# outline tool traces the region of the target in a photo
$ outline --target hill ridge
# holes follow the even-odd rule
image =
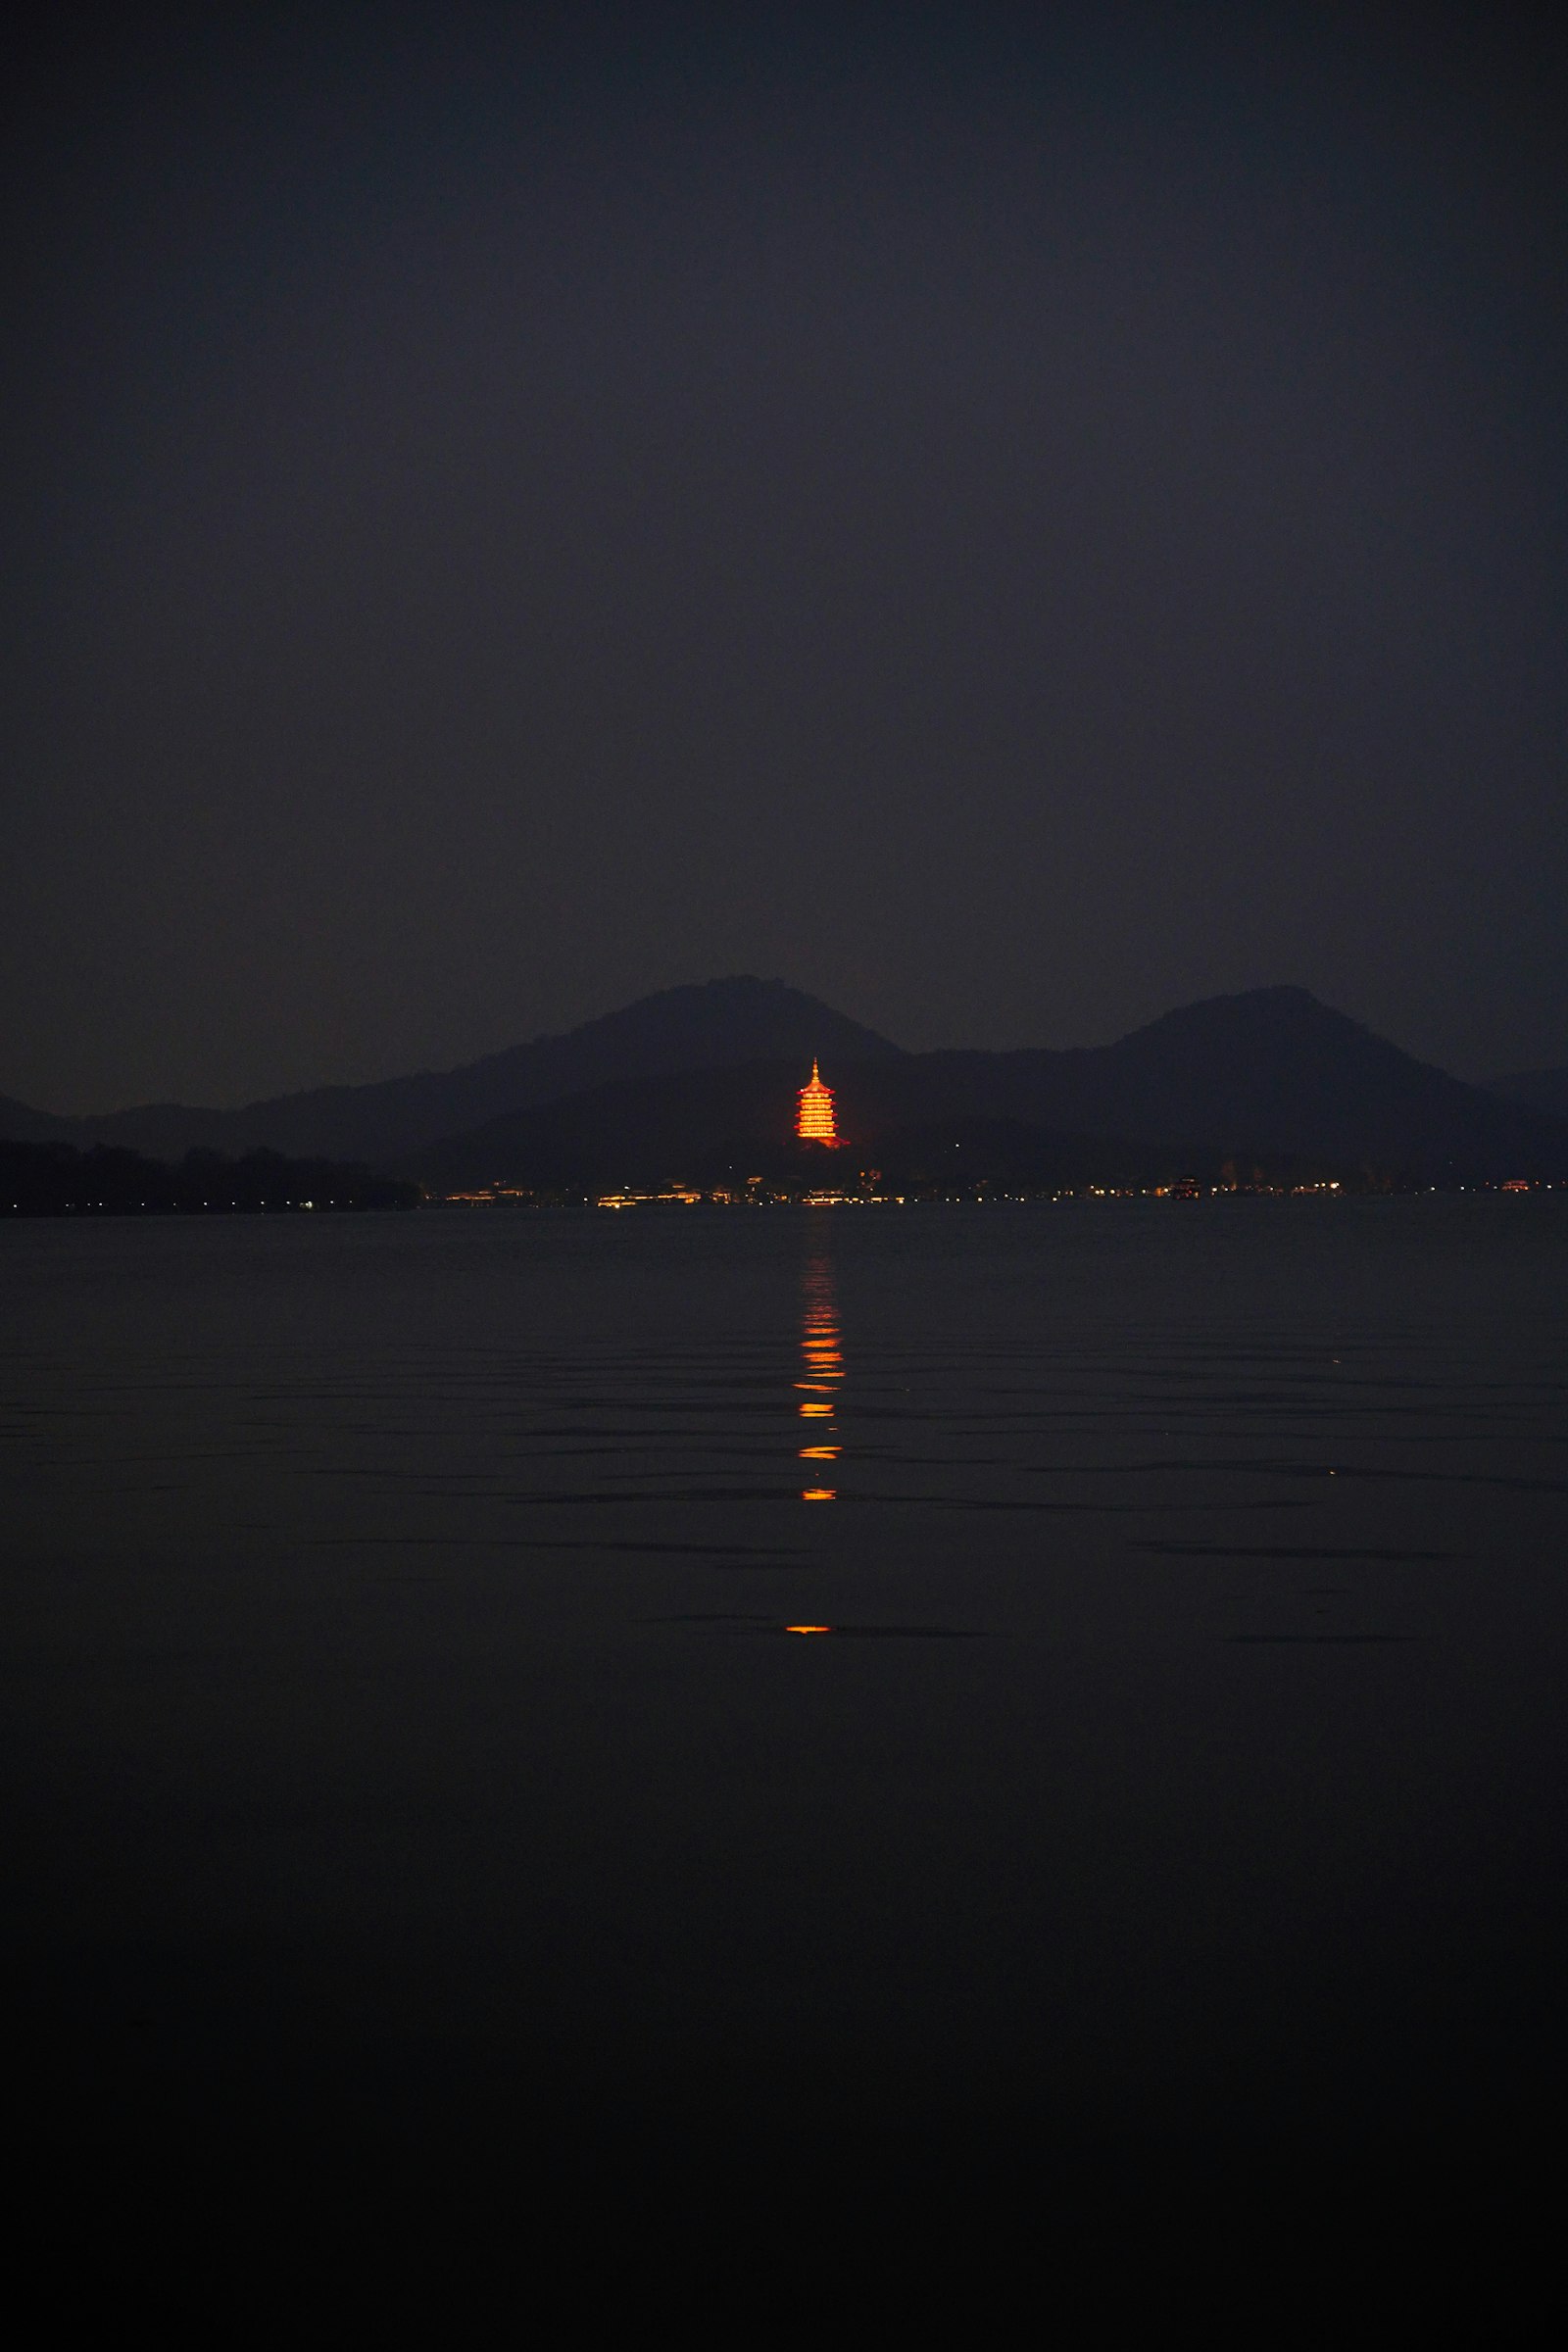
[[[1400,1179],[1443,1182],[1515,1175],[1568,1175],[1568,1126],[1489,1095],[1428,1064],[1299,988],[1245,992],[1177,1008],[1103,1048],[950,1050],[864,1061],[846,1056],[822,1072],[836,1090],[841,1134],[874,1157],[879,1139],[943,1120],[1015,1121],[1045,1136],[1116,1138],[1131,1151],[1222,1152],[1375,1168]],[[798,1073],[760,1063],[659,1083],[633,1077],[499,1117],[399,1164],[440,1189],[492,1183],[672,1177],[787,1140]]]
[[[222,1110],[161,1102],[77,1118],[57,1117],[0,1098],[0,1131],[19,1140],[122,1145],[166,1159],[192,1148],[242,1151],[259,1148],[385,1162],[500,1114],[618,1077],[724,1065],[774,1052],[820,1051],[893,1056],[901,1051],[883,1036],[784,981],[735,974],[659,991],[568,1030],[550,1032],[444,1071],[422,1070],[388,1079],[304,1090]]]
[[[559,1165],[569,1134],[571,1164],[618,1172],[684,1151],[723,1154],[790,1136],[794,1091],[816,1056],[839,1093],[841,1130],[854,1142],[952,1120],[1010,1121],[1046,1134],[1120,1139],[1127,1147],[1312,1156],[1440,1181],[1521,1174],[1568,1175],[1568,1122],[1447,1075],[1295,983],[1230,993],[1171,1008],[1105,1046],[911,1053],[790,984],[742,974],[661,991],[569,1031],[552,1033],[450,1070],[279,1097],[233,1113],[150,1105],[96,1120],[60,1121],[0,1101],[0,1130],[21,1140],[121,1145],[169,1159],[194,1147],[239,1152],[264,1147],[299,1155],[363,1160],[452,1185],[525,1177],[535,1159]]]

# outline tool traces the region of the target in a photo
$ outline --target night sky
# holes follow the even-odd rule
[[[0,861],[0,1090],[62,1111],[166,1097],[215,1102],[461,1061],[674,983],[741,969],[789,978],[911,1046],[1096,1043],[1200,995],[1294,980],[1465,1076],[1568,1060],[1565,561],[1568,473],[1568,77],[1541,11],[1343,9],[462,7],[48,12],[7,104],[6,855]]]

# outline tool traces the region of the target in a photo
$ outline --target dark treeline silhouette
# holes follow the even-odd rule
[[[262,1149],[235,1159],[214,1152],[192,1151],[174,1165],[149,1159],[125,1149],[103,1147],[84,1152],[62,1143],[0,1142],[0,1215],[187,1213],[295,1209],[379,1209],[416,1206],[420,1196],[417,1186],[325,1159],[291,1159]]]

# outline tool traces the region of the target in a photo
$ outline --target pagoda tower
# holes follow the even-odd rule
[[[816,1061],[814,1057],[810,1081],[800,1092],[796,1133],[799,1139],[832,1148],[838,1145],[834,1113],[832,1090],[821,1081]]]

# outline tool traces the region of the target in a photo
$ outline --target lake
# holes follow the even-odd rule
[[[1496,2178],[1556,2103],[1563,1908],[1566,1197],[1433,1197],[808,1210],[526,1211],[16,1223],[0,1227],[13,2012],[47,2083],[26,2126],[61,2163],[188,2165],[234,2182],[328,2147],[334,2173],[488,2180],[548,2155],[559,2185],[803,2166],[819,2209],[899,2169],[1074,2193],[1170,2169],[1365,2180],[1421,2153]]]

